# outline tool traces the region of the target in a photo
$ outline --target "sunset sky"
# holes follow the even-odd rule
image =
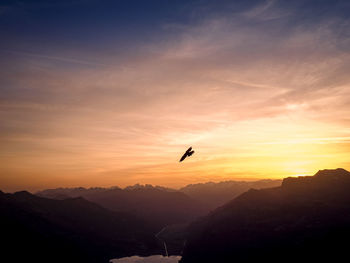
[[[350,170],[350,1],[328,0],[265,1],[153,0],[136,1],[130,0],[100,1],[95,0],[55,1],[12,1],[0,1],[0,189],[4,191],[29,190],[58,187],[132,185],[136,183],[178,187],[191,183],[211,181],[261,179],[313,174],[320,169],[341,167]],[[180,164],[179,159],[190,145],[194,148],[195,154]]]

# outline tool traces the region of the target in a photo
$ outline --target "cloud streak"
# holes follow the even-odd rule
[[[79,64],[83,65],[96,66],[108,66],[105,64],[88,61],[77,59],[64,57],[50,56],[45,55],[41,54],[37,54],[28,52],[17,51],[11,50],[2,50],[2,52],[10,53],[11,54],[23,56],[27,56],[42,59],[46,59],[63,62]]]

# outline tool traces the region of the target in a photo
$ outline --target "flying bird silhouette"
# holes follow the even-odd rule
[[[180,162],[181,162],[187,157],[191,156],[194,152],[192,149],[192,147],[188,148],[188,149],[183,155],[179,161]]]

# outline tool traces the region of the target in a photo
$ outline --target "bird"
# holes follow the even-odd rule
[[[192,150],[192,147],[188,148],[187,150],[183,155],[179,161],[179,162],[183,162],[181,161],[185,160],[185,158],[191,156],[194,152],[194,150]]]

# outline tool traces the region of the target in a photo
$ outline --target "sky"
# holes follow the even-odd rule
[[[4,191],[31,190],[60,187],[126,186],[138,183],[178,187],[193,183],[211,181],[272,179],[313,174],[320,169],[341,167],[350,170],[350,2],[346,0],[278,0],[228,1],[190,0],[186,1],[154,0],[143,1],[127,0],[101,1],[94,0],[28,1],[0,1],[0,189]],[[179,164],[179,158],[190,145],[195,151],[194,155]]]

